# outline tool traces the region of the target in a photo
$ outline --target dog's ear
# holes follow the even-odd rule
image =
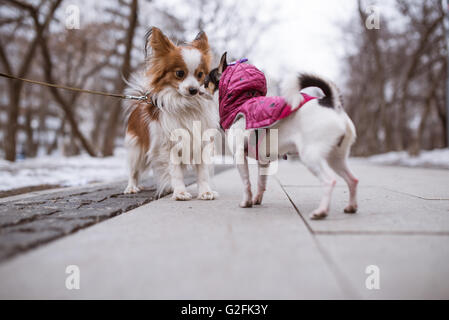
[[[153,27],[150,27],[147,31],[145,35],[145,49],[144,47],[145,58],[148,58],[150,55],[151,57],[152,50],[151,43],[150,45],[150,40],[152,35]]]
[[[169,38],[165,36],[160,29],[156,27],[152,27],[147,33],[147,37],[146,54],[151,48],[151,51],[158,55],[164,55],[175,48],[175,46],[172,41],[168,39]]]
[[[209,51],[209,47],[208,38],[205,32],[204,31],[200,31],[195,38],[192,43],[193,46],[202,51],[206,53]]]
[[[208,41],[208,37],[204,31],[200,31],[192,42],[192,46],[196,48],[201,51],[204,56],[208,71],[210,68],[211,55],[210,48]]]
[[[222,56],[220,60],[220,65],[219,63],[218,70],[219,74],[222,74],[226,69],[228,65],[227,62],[227,52],[225,52]]]

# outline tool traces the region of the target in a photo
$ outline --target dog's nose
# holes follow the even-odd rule
[[[198,89],[192,87],[190,88],[189,89],[189,93],[192,95],[194,95],[198,93]]]

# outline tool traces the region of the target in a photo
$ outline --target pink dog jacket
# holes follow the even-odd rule
[[[246,120],[246,129],[250,129],[267,128],[273,125],[277,121],[286,117],[298,110],[307,102],[316,98],[301,93],[304,98],[299,107],[294,110],[282,97],[266,97],[267,90],[265,74],[252,65],[238,62],[233,65],[229,65],[222,75],[219,84],[219,103],[220,123],[223,129],[228,129],[234,122],[238,116],[244,116]]]

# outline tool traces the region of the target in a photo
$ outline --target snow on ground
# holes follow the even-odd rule
[[[83,155],[71,157],[65,157],[56,155],[20,160],[16,162],[11,162],[0,159],[0,191],[9,190],[24,187],[43,185],[77,186],[95,182],[104,182],[121,180],[126,179],[127,175],[126,162],[126,153],[124,149],[116,149],[113,157],[98,158],[94,158],[87,155]]]
[[[123,180],[127,180],[126,151],[124,148],[117,148],[112,157],[96,158],[85,155],[70,157],[66,157],[58,155],[44,156],[11,162],[0,159],[0,191],[4,191],[27,187],[46,185],[67,186],[82,186],[90,183]],[[228,156],[222,157],[214,157],[214,163],[219,164],[233,164],[233,158]]]
[[[408,153],[404,151],[400,152],[391,152],[377,155],[366,158],[369,161],[373,163],[385,165],[394,165],[414,167],[436,168],[449,169],[449,149],[436,149],[429,151],[421,151],[420,155],[416,157],[411,157]]]
[[[45,185],[74,186],[78,186],[96,182],[104,182],[122,180],[127,179],[126,158],[126,151],[122,148],[117,148],[113,157],[99,158],[93,158],[87,155],[83,155],[72,157],[65,157],[55,155],[23,160],[12,163],[4,160],[0,160],[0,191],[10,190],[25,187]],[[407,152],[392,152],[359,159],[364,161],[366,160],[376,164],[449,169],[449,149],[438,149],[430,151],[422,151],[419,157],[410,157]],[[222,157],[214,157],[215,164],[233,164],[233,158],[228,156]]]

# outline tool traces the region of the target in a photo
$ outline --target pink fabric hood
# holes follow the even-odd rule
[[[223,129],[228,129],[234,122],[237,116],[244,116],[246,120],[246,129],[266,128],[272,126],[275,122],[288,116],[304,104],[309,101],[316,98],[303,94],[304,99],[300,106],[293,111],[291,107],[282,97],[266,97],[267,88],[265,75],[253,65],[237,62],[236,64],[228,66],[222,75],[219,84],[219,103],[220,123]]]

